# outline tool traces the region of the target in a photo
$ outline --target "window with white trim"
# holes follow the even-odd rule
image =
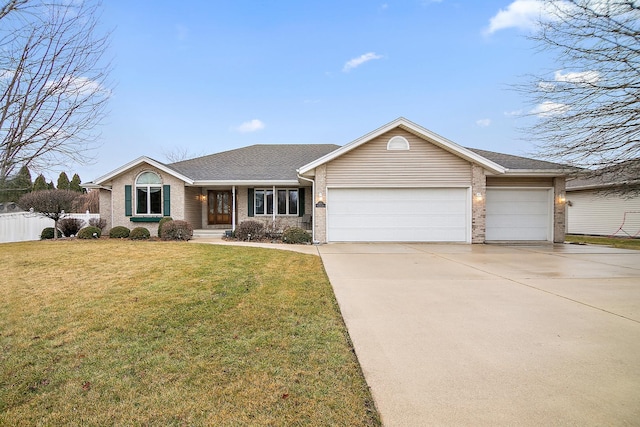
[[[394,136],[388,141],[387,146],[387,150],[393,151],[398,150],[410,150],[410,148],[409,141],[405,138],[401,136]]]
[[[142,172],[135,181],[136,209],[136,215],[157,215],[162,213],[162,180],[155,172]]]
[[[273,215],[274,211],[278,215],[293,215],[297,216],[299,212],[299,189],[276,189],[275,196],[273,189],[255,189],[254,194],[254,211],[255,215]]]

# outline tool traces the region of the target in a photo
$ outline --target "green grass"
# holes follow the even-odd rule
[[[91,241],[32,242],[0,245],[0,263],[3,272],[0,293],[0,425],[334,425],[353,426],[381,424],[353,351],[328,280],[318,257],[277,250],[178,243],[101,240]]]
[[[622,238],[615,238],[595,236],[571,235],[567,235],[564,241],[571,243],[579,243],[611,246],[617,248],[631,249],[640,250],[640,239]]]

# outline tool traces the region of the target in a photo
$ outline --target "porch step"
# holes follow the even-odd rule
[[[193,231],[193,238],[222,238],[224,235],[226,230],[224,229],[197,229]]]

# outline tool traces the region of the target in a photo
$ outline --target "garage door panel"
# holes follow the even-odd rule
[[[329,189],[327,200],[328,210],[328,241],[454,241],[460,242],[468,240],[467,189],[462,188],[446,189],[386,189]]]
[[[486,205],[486,240],[491,241],[551,241],[551,207],[550,190],[546,189],[491,189],[487,190]]]

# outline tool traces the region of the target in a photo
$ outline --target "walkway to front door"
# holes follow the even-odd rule
[[[210,190],[208,193],[208,225],[231,224],[232,220],[231,202],[232,198],[231,191],[227,190]]]

